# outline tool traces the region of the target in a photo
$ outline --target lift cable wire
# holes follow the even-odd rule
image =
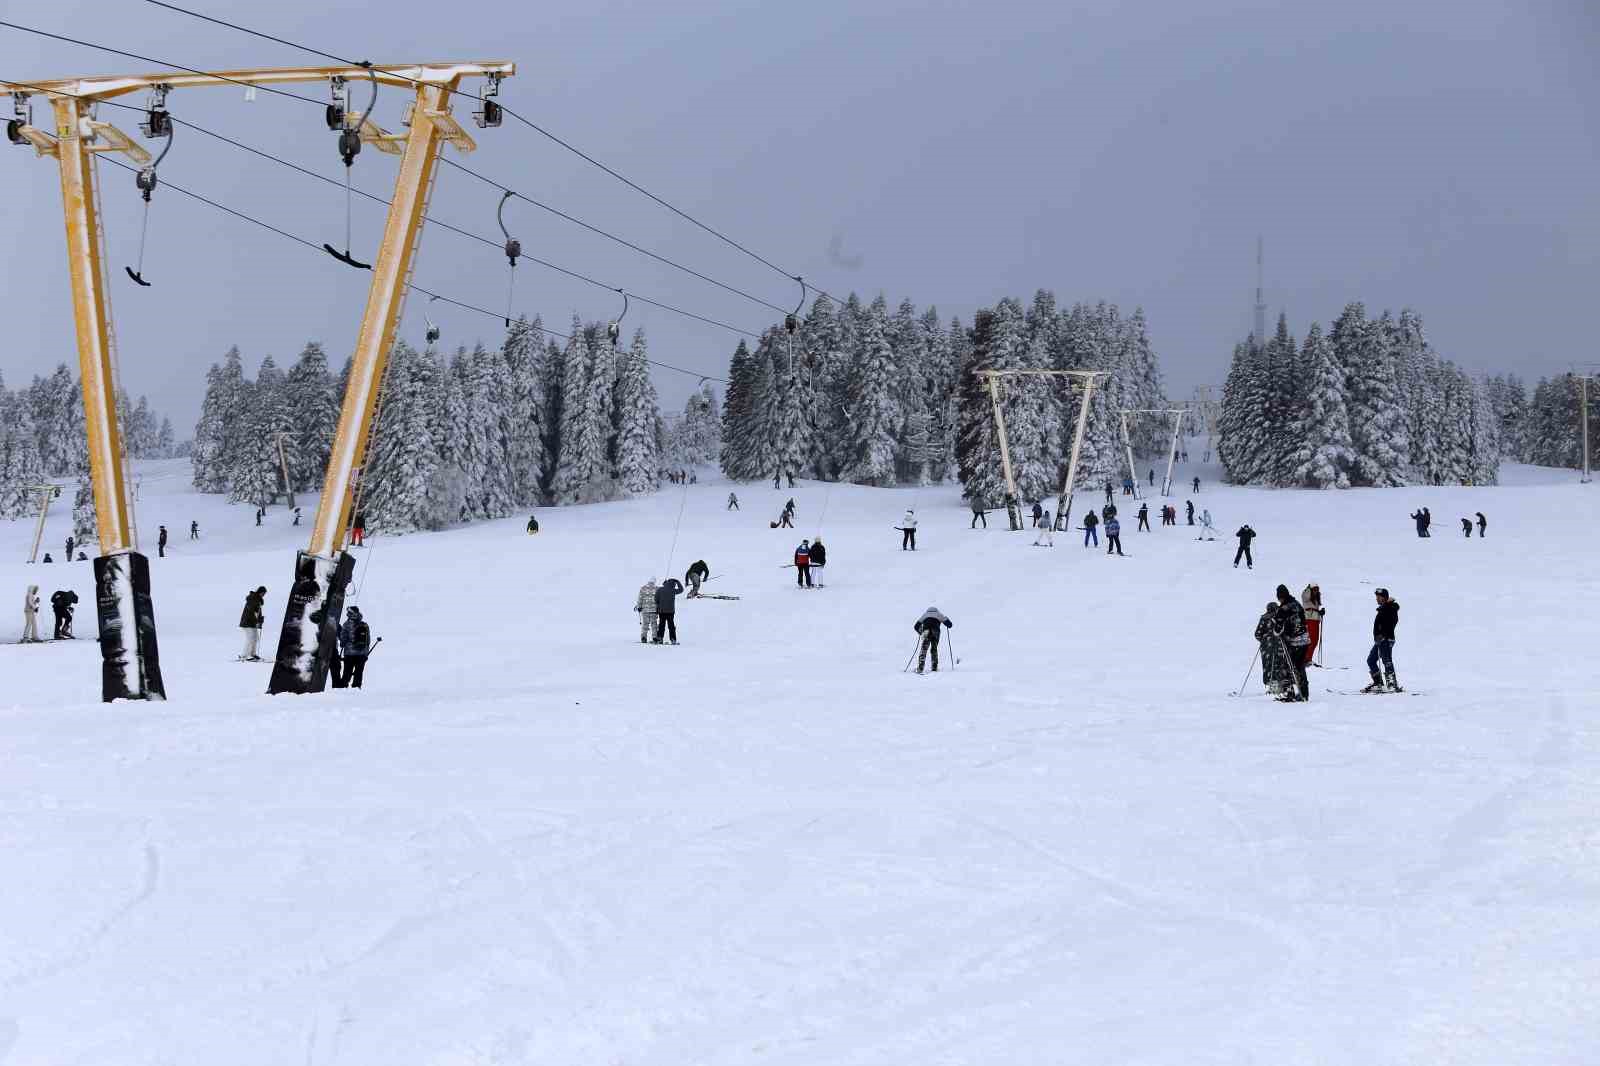
[[[193,199],[241,220],[251,223],[326,256],[320,244],[294,234],[253,216],[222,204],[205,196],[170,182],[163,181],[162,187]],[[500,313],[440,294],[413,283],[408,286],[410,290],[472,312],[498,320],[504,316]],[[726,384],[728,380],[647,358],[649,364],[690,376]],[[136,174],[137,168],[105,155],[103,161]],[[564,340],[570,340],[571,336],[540,326],[541,333]],[[634,298],[643,299],[635,294]]]
[[[752,259],[791,280],[797,276],[647,189],[584,151],[503,104],[501,110],[529,128],[666,209]],[[182,14],[341,63],[350,65],[351,61],[331,53],[217,18],[161,0],[146,0],[146,2],[173,12]],[[840,303],[839,299],[813,284],[812,289],[836,304]]]

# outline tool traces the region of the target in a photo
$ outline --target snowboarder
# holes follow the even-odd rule
[[[1053,525],[1049,510],[1043,510],[1042,523],[1038,526],[1039,530],[1033,543],[1036,546],[1053,546]]]
[[[1420,509],[1409,516],[1414,520],[1417,536],[1420,538],[1427,536],[1426,523],[1426,517]]]
[[[1466,517],[1462,517],[1460,520],[1465,538],[1470,539],[1472,535],[1472,521]]]
[[[1475,512],[1480,540],[1486,535],[1487,520],[1482,512]]]
[[[1280,631],[1281,625],[1276,602],[1268,601],[1253,633],[1257,641],[1262,665],[1262,679],[1268,693],[1280,699],[1288,689],[1290,672]]]
[[[72,561],[74,548],[76,543],[72,535],[68,535],[65,542],[65,553],[64,558],[68,561]]]
[[[1137,514],[1138,522],[1137,531],[1152,531],[1148,523],[1148,508],[1147,504],[1142,504]]]
[[[902,532],[902,550],[916,551],[916,534],[917,520],[913,510],[908,509],[905,514],[900,527],[896,527]]]
[[[954,624],[935,607],[930,606],[914,624],[914,630],[920,635],[916,674],[923,674],[927,657],[931,652],[933,672],[938,672],[939,666],[938,646],[940,637],[940,627],[951,628]]]
[[[1203,509],[1201,517],[1201,522],[1202,534],[1195,539],[1216,540],[1216,535],[1209,509]]]
[[[731,491],[728,496],[726,509],[733,510],[740,510],[737,494]]]
[[[1247,523],[1237,531],[1238,547],[1233,564],[1236,569],[1242,557],[1247,563],[1247,569],[1253,569],[1253,558],[1251,552],[1251,543],[1257,533]]]
[[[670,643],[675,646],[678,642],[675,621],[675,597],[683,592],[683,587],[676,579],[668,578],[655,590],[656,628],[653,643],[661,644],[664,635],[670,636]]]
[[[826,549],[821,539],[817,538],[811,542],[809,556],[810,565],[815,574],[817,587],[823,587],[823,571],[826,565]]]
[[[530,515],[526,528],[526,534],[533,535],[539,533],[540,529],[536,516]]]
[[[37,613],[40,603],[37,585],[29,585],[25,593],[23,606],[24,618],[24,628],[20,643],[40,642],[37,633]]]
[[[160,525],[158,531],[158,557],[164,558],[164,554],[168,541],[168,532],[166,526]]]
[[[794,565],[797,570],[797,587],[807,588],[812,586],[810,571],[809,541],[803,540],[794,552]]]
[[[1305,614],[1300,604],[1292,595],[1286,585],[1280,584],[1275,593],[1281,625],[1281,635],[1286,647],[1289,664],[1299,694],[1292,693],[1286,698],[1288,702],[1309,701],[1309,686],[1306,674],[1305,654],[1308,638]]]
[[[1031,514],[1033,527],[1038,528],[1043,514],[1042,502],[1036,501],[1032,507]]]
[[[635,611],[640,615],[640,643],[647,643],[652,635],[656,622],[656,595],[657,587],[652,577],[640,588],[636,601]]]
[[[1186,502],[1186,511],[1187,525],[1191,526],[1195,525],[1195,508],[1191,499]]]
[[[258,652],[260,635],[264,624],[264,600],[267,590],[264,585],[247,594],[239,625],[244,632],[243,649],[240,659],[248,661],[261,661]]]
[[[343,672],[340,687],[361,688],[364,676],[364,668],[372,647],[370,628],[358,606],[347,607],[346,619],[338,631],[338,643],[343,663]]]
[[[698,598],[701,594],[700,590],[702,583],[710,577],[710,569],[704,560],[699,560],[692,564],[685,573],[685,583],[690,587],[686,598]]]
[[[969,528],[977,528],[981,521],[983,528],[987,529],[986,512],[983,508],[981,502],[973,501],[970,505],[973,516]]]
[[[364,546],[365,522],[365,518],[364,511],[357,512],[354,518],[352,529],[352,544],[356,546]]]
[[[1302,592],[1300,599],[1304,614],[1308,640],[1305,652],[1304,661],[1308,667],[1314,665],[1313,660],[1320,641],[1320,631],[1323,617],[1325,613],[1319,585],[1310,582]]]
[[[1120,524],[1114,514],[1105,523],[1107,547],[1107,555],[1112,554],[1113,548],[1118,556],[1123,556],[1120,540]]]
[[[199,529],[197,520],[192,520],[191,522],[189,539],[196,542],[199,538]]]
[[[1367,693],[1381,693],[1386,691],[1397,692],[1404,691],[1397,682],[1392,653],[1399,613],[1399,603],[1391,598],[1386,588],[1376,588],[1375,593],[1377,604],[1373,628],[1374,643],[1367,659],[1371,683],[1360,691]],[[1379,671],[1380,659],[1384,669],[1384,677],[1380,678]]]
[[[1197,476],[1192,479],[1192,490],[1196,495],[1200,490],[1200,480]]]
[[[1097,548],[1099,541],[1097,527],[1099,523],[1099,518],[1091,509],[1085,512],[1083,528],[1085,532],[1084,541],[1084,546],[1088,547],[1092,541]]]
[[[73,621],[74,607],[78,601],[78,595],[72,590],[59,590],[52,595],[50,602],[54,616],[54,639],[73,639]]]

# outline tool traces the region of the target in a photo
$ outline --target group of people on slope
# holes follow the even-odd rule
[[[1283,703],[1310,700],[1307,668],[1318,665],[1315,660],[1326,610],[1318,583],[1308,583],[1297,600],[1283,583],[1276,587],[1274,600],[1267,603],[1254,631],[1262,666],[1262,678],[1268,692]],[[1366,693],[1400,692],[1392,656],[1400,606],[1383,587],[1374,591],[1377,606],[1373,627],[1373,643],[1367,661],[1371,682],[1361,690]]]
[[[819,537],[813,540],[803,540],[796,548],[793,559],[793,564],[797,571],[797,587],[813,588],[813,571],[816,570],[816,585],[822,585],[821,576],[827,564],[827,552],[825,546]]]
[[[1417,537],[1422,538],[1430,538],[1432,517],[1429,508],[1421,507],[1409,516],[1414,521]],[[1484,514],[1480,511],[1474,513],[1480,539],[1486,536],[1487,520]],[[1472,537],[1474,523],[1472,518],[1462,517],[1460,521],[1463,535],[1468,538]]]
[[[79,601],[78,595],[73,590],[58,590],[49,598],[54,617],[53,640],[73,639],[73,615],[75,606]],[[40,607],[39,586],[30,583],[25,592],[23,605],[24,623],[23,633],[19,643],[32,643],[43,642],[38,634],[37,615]]]
[[[1121,526],[1117,516],[1117,509],[1114,504],[1108,502],[1102,508],[1098,517],[1093,510],[1086,511],[1082,528],[1084,532],[1084,547],[1089,547],[1092,542],[1096,547],[1099,543],[1099,529],[1103,526],[1106,536],[1106,554],[1124,555],[1120,539]]]
[[[346,619],[337,627],[335,652],[330,661],[329,680],[333,688],[362,687],[365,665],[374,646],[370,629],[359,607],[351,605],[346,608]],[[260,639],[265,620],[265,600],[268,590],[264,585],[247,593],[239,624],[243,634],[242,661],[261,662],[259,651]],[[320,616],[314,613],[311,618],[316,621]]]

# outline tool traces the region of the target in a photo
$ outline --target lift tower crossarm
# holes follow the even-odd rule
[[[369,70],[380,84],[414,89],[417,83],[453,87],[464,77],[496,75],[508,77],[516,73],[515,63],[498,59],[474,62],[406,64],[338,65],[315,67],[260,68],[196,73],[173,70],[141,75],[91,76],[40,80],[14,85],[0,82],[0,92],[63,94],[93,100],[109,99],[163,85],[173,89],[230,85],[263,86],[315,83],[337,76],[352,80],[367,80]]]

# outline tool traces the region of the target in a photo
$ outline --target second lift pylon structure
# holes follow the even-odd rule
[[[1014,530],[1021,530],[1018,491],[1014,477],[1000,391],[1000,382],[1007,377],[1062,377],[1078,384],[1082,390],[1078,416],[1066,474],[1053,521],[1057,528],[1064,528],[1069,522],[1078,464],[1090,407],[1096,388],[1101,379],[1110,376],[1108,371],[1039,369],[975,370],[976,375],[985,380],[992,402],[1008,497],[1006,502],[1009,523]]]

